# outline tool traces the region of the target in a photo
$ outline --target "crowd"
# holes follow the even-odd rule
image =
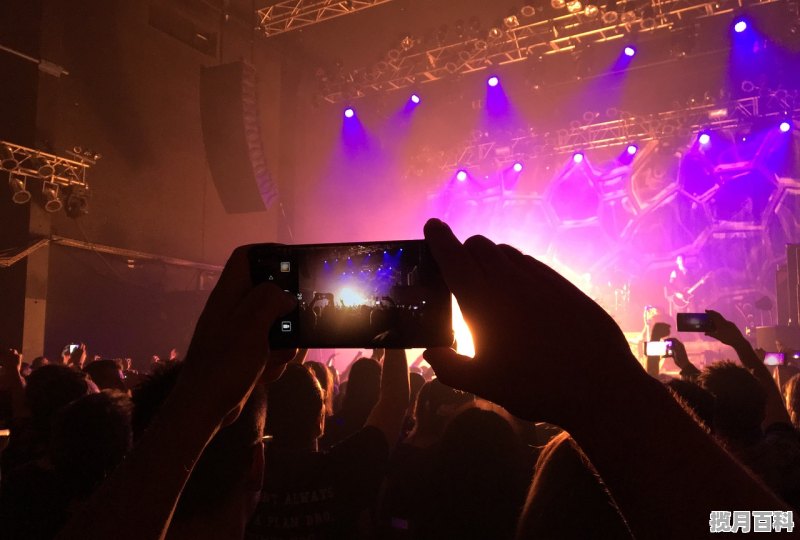
[[[793,509],[800,507],[800,374],[779,382],[737,327],[712,310],[714,329],[707,335],[732,347],[738,358],[697,369],[679,340],[670,337],[681,378],[667,381],[649,376],[633,356],[622,332],[600,307],[545,265],[511,248],[476,236],[461,244],[444,223],[433,219],[424,228],[428,243],[472,330],[476,348],[475,358],[461,357],[450,348],[430,349],[424,355],[436,374],[409,365],[404,350],[375,349],[370,357],[357,358],[341,375],[328,363],[306,361],[307,351],[270,351],[265,336],[273,321],[293,308],[294,300],[271,284],[249,285],[246,249],[235,250],[206,306],[184,359],[153,362],[149,374],[136,373],[125,360],[87,360],[85,345],[68,350],[56,363],[37,358],[28,366],[15,351],[4,352],[0,361],[0,421],[11,434],[0,439],[0,529],[3,538],[164,538],[307,539],[700,538],[717,531],[746,530],[741,511],[747,511],[747,531],[758,529],[767,513],[771,530],[793,531]]]

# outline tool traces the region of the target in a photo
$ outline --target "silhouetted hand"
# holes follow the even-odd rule
[[[425,236],[447,284],[456,297],[474,338],[476,358],[462,357],[450,348],[428,349],[424,356],[443,383],[478,395],[503,406],[516,416],[524,419],[549,421],[568,428],[573,423],[591,418],[592,409],[612,395],[615,380],[637,381],[646,376],[632,355],[624,335],[607,313],[563,277],[544,264],[508,246],[495,244],[482,236],[471,237],[462,245],[446,224],[433,218],[425,225]]]
[[[22,355],[13,349],[8,349],[0,351],[0,389],[5,390],[18,383],[21,378],[20,370],[22,361]]]
[[[732,322],[726,319],[719,313],[712,310],[706,310],[710,320],[713,325],[713,330],[709,330],[704,334],[734,348],[748,342],[737,326]]]
[[[259,378],[263,375],[268,380],[273,380],[280,376],[286,363],[294,357],[296,350],[270,351],[268,339],[269,330],[275,320],[293,309],[295,300],[272,283],[265,283],[254,287],[251,283],[247,253],[249,246],[244,246],[236,249],[228,261],[216,286],[212,292],[198,321],[175,392],[180,389],[193,396],[198,408],[214,417],[227,414],[226,423],[233,422]]]
[[[86,360],[87,356],[87,347],[85,343],[81,343],[79,347],[75,348],[70,354],[69,365],[74,366],[81,368],[84,364]]]
[[[671,343],[674,362],[679,369],[683,370],[692,365],[690,361],[684,344],[678,338],[671,338],[664,340]]]

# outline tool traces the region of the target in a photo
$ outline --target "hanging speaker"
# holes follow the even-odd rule
[[[268,208],[277,195],[277,189],[268,170],[262,144],[259,122],[256,75],[255,67],[243,62],[235,62],[201,69],[200,88],[201,121],[206,155],[214,184],[225,209],[229,213],[242,213],[263,211]]]

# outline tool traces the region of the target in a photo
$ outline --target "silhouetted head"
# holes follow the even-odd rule
[[[314,375],[319,383],[324,393],[324,399],[327,416],[333,414],[333,402],[334,384],[333,377],[329,369],[322,363],[313,361],[309,361],[304,364]]]
[[[28,379],[25,391],[34,424],[37,428],[45,431],[49,430],[54,415],[62,408],[71,402],[92,392],[96,392],[96,387],[89,380],[86,374],[63,365],[46,365],[32,372]]]
[[[423,384],[418,394],[414,410],[416,423],[415,428],[419,433],[439,437],[443,434],[447,424],[453,416],[462,410],[466,406],[474,401],[474,395],[451,388],[443,384],[437,378]]]
[[[237,419],[231,424],[220,429],[206,447],[196,465],[180,497],[175,514],[175,520],[188,520],[213,513],[237,500],[254,498],[260,490],[261,476],[263,472],[263,449],[262,440],[266,408],[266,395],[262,386],[257,384]],[[133,394],[134,412],[133,421],[135,437],[140,437],[155,416],[174,387],[183,365],[179,360],[167,365],[150,376],[137,386]]]
[[[114,360],[99,360],[91,363],[86,366],[84,370],[101,390],[106,389],[111,389],[123,392],[127,392],[127,388],[123,374],[118,365]]]
[[[290,363],[286,368],[281,377],[269,385],[268,398],[266,432],[274,437],[273,443],[277,446],[297,446],[306,447],[321,436],[324,426],[324,400],[322,388],[314,375],[305,367]]]
[[[376,403],[379,397],[381,373],[381,366],[377,361],[371,358],[360,358],[354,362],[351,368],[342,404],[342,413],[349,416],[361,418],[365,420]]]
[[[759,383],[746,369],[732,362],[727,361],[713,364],[705,369],[700,375],[699,384],[714,396],[713,426],[715,433],[728,441],[747,446],[758,441],[762,434],[761,425],[765,416],[766,395]]]
[[[81,498],[87,497],[123,459],[132,446],[132,433],[131,422],[132,404],[127,394],[115,391],[105,391],[84,396],[67,405],[57,416],[53,424],[50,447],[51,460],[57,473],[66,483],[72,495]]]

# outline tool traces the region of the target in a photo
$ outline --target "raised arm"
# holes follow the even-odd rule
[[[393,446],[398,440],[409,403],[409,378],[406,354],[404,350],[387,349],[384,356],[379,397],[364,425],[377,427],[383,432],[389,445]]]
[[[501,405],[520,418],[557,424],[571,433],[601,475],[636,537],[695,538],[708,534],[710,510],[758,509],[788,510],[786,506],[709,437],[658,381],[648,376],[634,358],[620,329],[599,306],[546,265],[508,246],[496,245],[484,237],[472,237],[462,245],[444,223],[432,219],[425,227],[426,237],[447,283],[457,299],[475,340],[476,357],[466,358],[447,348],[427,350],[426,357],[443,383],[476,394]]]
[[[275,379],[296,351],[276,351],[270,354],[267,337],[269,329],[274,320],[292,309],[294,300],[270,283],[252,287],[248,274],[246,248],[239,248],[231,257],[199,320],[178,381],[157,416],[124,462],[73,516],[57,537],[61,539],[105,539],[109,538],[146,540],[163,538],[170,524],[175,507],[186,482],[205,447],[220,427],[234,421],[262,374],[269,379]]]
[[[766,401],[765,416],[763,426],[764,428],[777,423],[791,424],[791,420],[778,387],[769,371],[745,337],[734,323],[726,319],[718,312],[711,310],[706,310],[713,325],[713,330],[706,332],[707,335],[733,348],[742,364],[759,382],[766,394]]]

